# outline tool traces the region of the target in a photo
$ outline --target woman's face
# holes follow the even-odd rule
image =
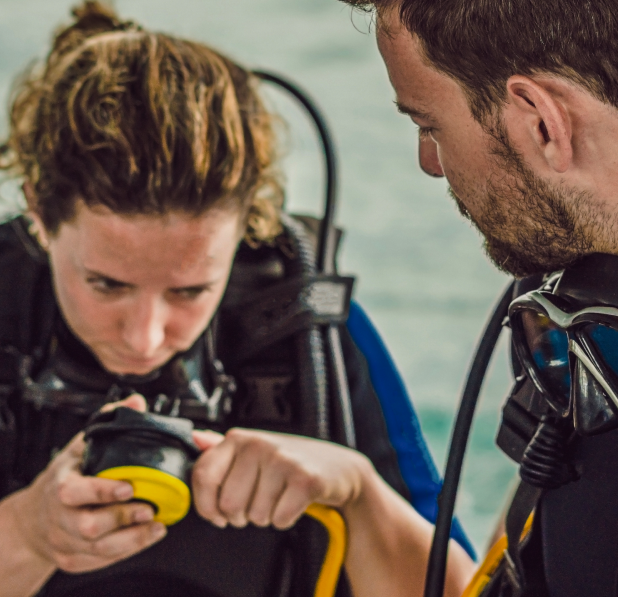
[[[208,325],[223,295],[241,234],[240,216],[236,211],[214,208],[199,216],[171,213],[163,216],[119,215],[102,206],[90,207],[79,200],[74,220],[62,224],[54,236],[43,233],[41,240],[48,250],[57,300],[66,321],[75,335],[90,348],[105,369],[113,373],[144,375],[166,363],[173,355],[190,347]]]

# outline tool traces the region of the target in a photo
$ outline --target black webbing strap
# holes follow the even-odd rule
[[[520,555],[521,549],[521,537],[530,514],[534,511],[542,495],[544,490],[521,481],[518,487],[506,517],[506,533],[508,545],[505,555],[506,565],[506,573],[509,579],[513,592],[513,597],[521,597],[525,594],[527,585],[523,566]]]
[[[354,281],[353,277],[333,275],[314,274],[297,276],[282,281],[265,290],[251,294],[247,302],[239,305],[236,322],[242,333],[242,341],[235,351],[237,358],[245,358],[258,352],[263,348],[302,329],[308,329],[316,325],[336,325],[345,324],[349,314],[349,307]]]

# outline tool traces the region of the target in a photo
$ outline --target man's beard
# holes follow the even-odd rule
[[[483,199],[484,211],[472,218],[461,198],[450,188],[449,192],[456,202],[461,213],[474,224],[485,237],[484,250],[499,269],[520,277],[536,273],[547,273],[568,267],[585,255],[594,252],[595,238],[600,231],[601,213],[594,213],[589,194],[564,187],[554,187],[538,177],[525,164],[521,156],[510,143],[504,126],[500,121],[488,130],[493,140],[491,152],[495,159],[495,171],[489,176]]]

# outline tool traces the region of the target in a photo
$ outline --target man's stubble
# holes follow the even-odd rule
[[[459,190],[461,197],[449,190],[461,213],[474,224],[484,237],[484,250],[498,268],[521,278],[536,273],[547,273],[568,267],[585,255],[594,252],[600,238],[614,232],[614,228],[595,207],[588,193],[565,187],[554,187],[534,174],[511,143],[503,125],[499,121],[487,129],[492,139],[490,147],[493,167],[483,190],[466,188]],[[466,195],[483,194],[482,209],[473,218],[465,205]],[[474,196],[474,202],[479,204],[479,196]],[[618,238],[615,247],[618,251]]]

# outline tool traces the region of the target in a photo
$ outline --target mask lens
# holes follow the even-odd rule
[[[584,331],[588,338],[592,341],[598,355],[609,369],[618,377],[618,330],[603,324],[589,324],[584,327]]]
[[[526,310],[521,313],[524,334],[527,342],[529,354],[537,369],[541,381],[554,400],[559,403],[561,407],[567,408],[569,403],[569,393],[571,381],[569,365],[568,337],[566,331],[559,327],[544,315],[532,310]]]

